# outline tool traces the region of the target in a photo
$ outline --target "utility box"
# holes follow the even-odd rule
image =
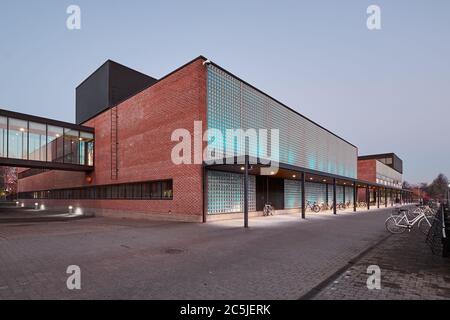
[[[76,88],[76,123],[81,124],[107,109],[136,94],[146,88],[156,83],[157,79],[144,74],[113,61],[108,60],[93,73]]]

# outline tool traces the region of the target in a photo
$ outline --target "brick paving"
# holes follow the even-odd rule
[[[406,232],[400,235],[393,235],[371,250],[354,264],[342,273],[313,298],[318,299],[351,299],[378,300],[393,299],[397,300],[442,299],[450,299],[450,260],[432,254],[430,248],[425,242],[425,236],[416,230],[410,233]],[[366,283],[368,278],[367,269],[371,265],[378,265],[381,270],[381,290],[369,290]]]
[[[343,213],[336,216],[307,214],[307,221],[292,215],[251,218],[249,230],[242,229],[242,220],[220,221],[204,224],[142,221],[121,219],[95,218],[68,222],[0,224],[0,299],[246,299],[297,299],[334,274],[360,253],[386,237],[384,221],[392,209],[381,209],[368,212]],[[68,290],[66,286],[66,268],[70,265],[78,265],[81,269],[81,290]]]

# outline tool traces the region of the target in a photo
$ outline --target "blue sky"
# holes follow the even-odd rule
[[[158,78],[201,54],[358,146],[361,154],[395,152],[404,160],[406,181],[414,182],[431,181],[440,171],[450,176],[450,40],[450,1],[405,1],[354,0],[342,1],[165,1],[70,1],[56,0],[28,1],[17,0],[0,2],[0,108],[73,122],[75,118],[75,87],[108,58]],[[82,30],[71,31],[66,28],[66,9],[71,3],[81,6]],[[380,5],[382,30],[370,32],[366,27],[366,8],[372,4]]]

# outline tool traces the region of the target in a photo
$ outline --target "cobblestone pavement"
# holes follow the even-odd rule
[[[450,260],[432,254],[430,248],[425,242],[425,236],[416,230],[410,233],[406,232],[400,235],[392,235],[366,254],[353,265],[342,273],[313,298],[318,299],[404,299],[408,300],[427,299],[450,299]],[[378,265],[381,270],[381,290],[369,290],[366,283],[369,275],[366,268],[371,265]]]
[[[392,209],[381,209],[368,212],[343,213],[336,216],[308,214],[306,221],[292,215],[252,218],[249,229],[242,228],[242,220],[221,221],[204,224],[159,222],[96,218],[66,222],[40,223],[0,224],[0,299],[167,299],[297,299],[335,273],[357,255],[387,235],[383,222]],[[66,284],[67,277],[66,270],[69,265],[78,265],[81,269],[81,290],[68,290]]]

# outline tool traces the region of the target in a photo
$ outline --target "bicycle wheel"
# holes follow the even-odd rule
[[[430,229],[433,222],[433,220],[432,218],[428,218],[428,222],[425,218],[422,218],[418,223],[418,228],[423,234],[427,235]]]
[[[318,213],[320,211],[320,207],[318,205],[314,205],[312,209],[315,213]]]
[[[394,234],[398,234],[402,233],[406,231],[406,227],[399,226],[397,223],[397,221],[396,217],[391,216],[386,220],[385,225],[386,229],[390,232]]]

